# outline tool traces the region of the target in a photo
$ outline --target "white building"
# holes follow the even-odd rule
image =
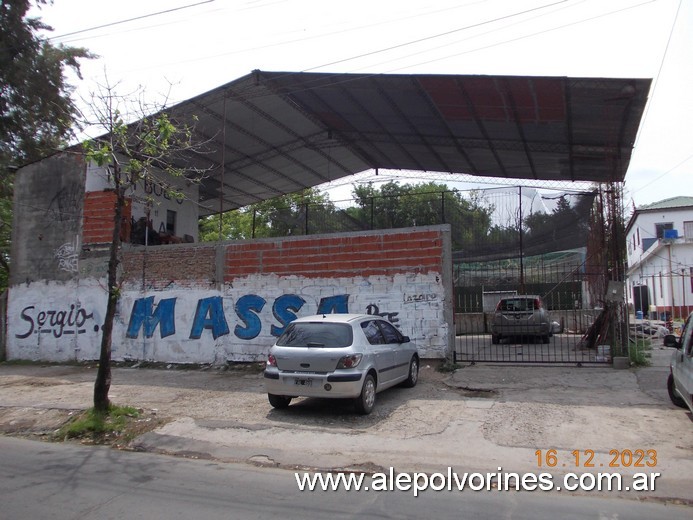
[[[637,208],[634,212],[626,228],[627,252],[627,288],[628,300],[636,314],[641,311],[645,317],[664,319],[668,315],[674,318],[683,318],[693,311],[693,196],[678,196]]]

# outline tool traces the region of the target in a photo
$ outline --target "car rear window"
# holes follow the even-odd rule
[[[498,311],[506,311],[510,312],[515,311],[530,311],[534,310],[540,306],[535,305],[535,298],[513,298],[511,299],[505,299],[500,301],[498,307]]]
[[[282,335],[278,339],[276,343],[279,346],[295,347],[336,348],[349,347],[353,341],[352,327],[347,324],[331,323],[303,322],[289,324]]]

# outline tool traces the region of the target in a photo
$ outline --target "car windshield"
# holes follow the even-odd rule
[[[323,323],[305,322],[303,323],[293,323],[289,324],[284,332],[278,339],[276,344],[279,346],[298,347],[319,347],[340,348],[351,346],[353,338],[351,325],[339,323]]]

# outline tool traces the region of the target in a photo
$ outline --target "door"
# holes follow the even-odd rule
[[[394,364],[391,370],[393,372],[392,377],[402,379],[407,377],[409,369],[410,353],[407,349],[403,348],[403,338],[401,333],[390,323],[386,321],[378,321],[386,341],[393,351],[393,360]]]
[[[387,343],[381,329],[375,319],[360,323],[363,330],[370,345],[370,351],[373,357],[378,375],[378,385],[379,389],[388,384],[393,378],[394,353],[391,345]]]

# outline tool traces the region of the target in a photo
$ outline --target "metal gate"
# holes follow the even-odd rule
[[[537,364],[605,364],[611,361],[610,346],[595,345],[585,336],[603,311],[592,306],[588,292],[586,248],[579,248],[574,250],[558,252],[523,258],[523,265],[508,259],[470,263],[459,262],[455,266],[455,317],[456,337],[454,356],[456,362],[532,363]],[[502,298],[536,294],[548,316],[551,326],[549,335],[539,335],[535,329],[529,330],[518,329],[504,337],[493,337],[493,322],[497,304]]]

